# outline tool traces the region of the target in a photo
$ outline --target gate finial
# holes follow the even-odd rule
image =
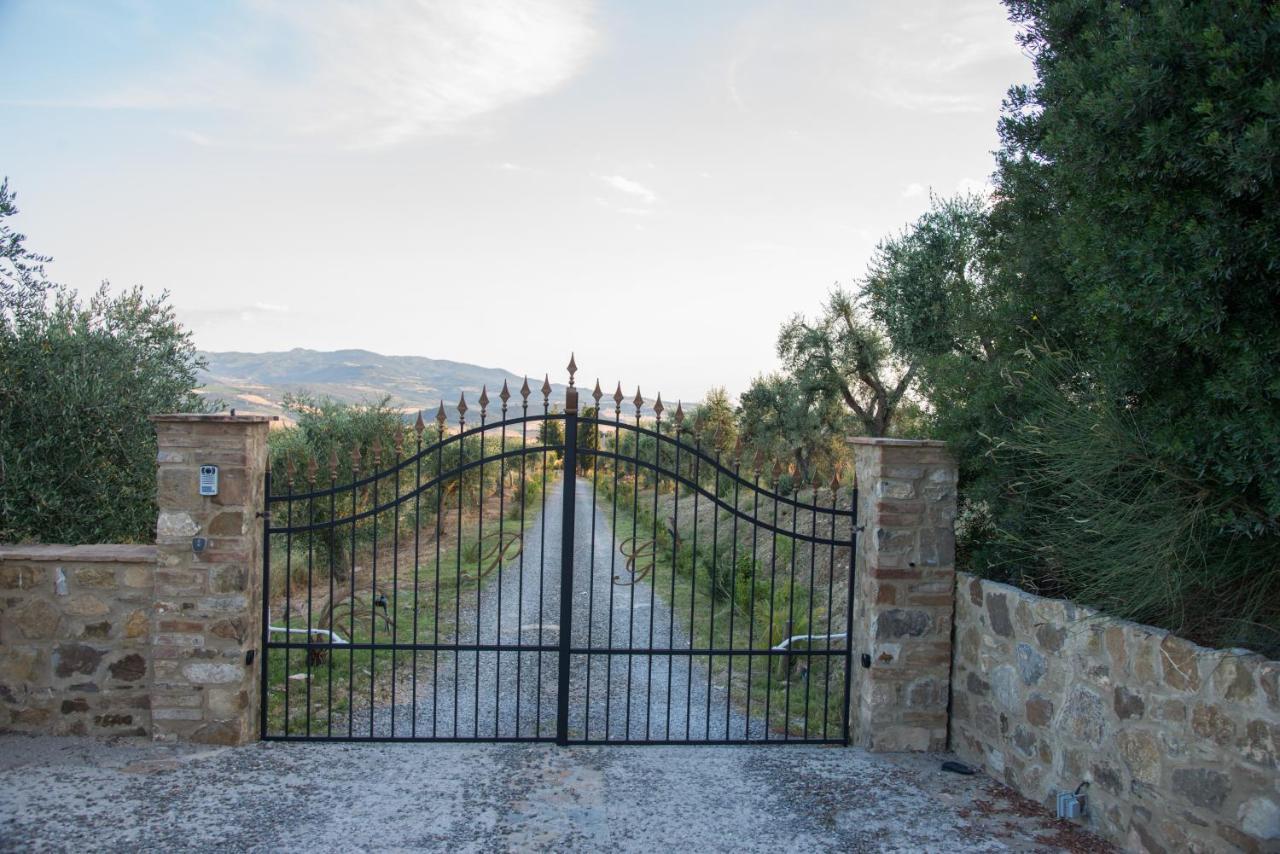
[[[314,486],[317,476],[318,466],[315,457],[309,453],[307,463],[307,478],[309,483]]]
[[[620,381],[619,381],[615,392],[613,396],[616,411],[620,412],[620,408],[624,397],[621,387]]]
[[[575,387],[575,375],[577,368],[574,353],[571,352],[571,357],[567,367],[569,374],[569,387]]]
[[[682,403],[678,398],[677,407],[674,414],[674,420],[677,427],[683,426],[684,414],[682,407]]]
[[[502,388],[499,394],[499,396],[502,402],[502,411],[505,413],[507,409],[508,401],[511,396],[506,379],[504,380]]]
[[[526,405],[531,392],[526,375],[523,380],[523,383],[520,392],[523,400]]]
[[[331,477],[331,481],[336,481],[339,462],[336,444],[330,448],[330,455],[328,463]]]
[[[487,395],[487,385],[482,385],[482,391],[478,400],[481,407],[481,416],[482,420],[485,418],[489,399]]]
[[[353,448],[351,456],[353,471],[353,476],[360,471],[361,455],[359,447],[357,443]]]
[[[414,428],[420,440],[421,436],[425,429],[425,423],[421,409],[419,409]]]
[[[603,394],[600,385],[599,379],[597,377],[592,395],[592,396],[595,401],[597,409],[599,408],[599,404]]]
[[[465,415],[468,408],[465,399],[465,392],[460,392],[460,398],[456,408],[459,414],[460,423],[465,423]]]
[[[641,394],[641,391],[638,385],[636,395],[633,401],[636,411],[637,417],[639,416],[644,400]]]
[[[447,422],[447,417],[442,399],[441,401],[436,416],[437,425],[442,432]]]
[[[549,373],[544,376],[544,382],[541,387],[541,390],[544,396],[544,403],[548,402],[550,394],[552,390],[551,384],[549,382]]]

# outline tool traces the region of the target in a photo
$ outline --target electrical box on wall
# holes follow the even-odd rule
[[[213,496],[218,494],[218,467],[215,465],[201,465],[199,475],[199,494],[203,496]]]

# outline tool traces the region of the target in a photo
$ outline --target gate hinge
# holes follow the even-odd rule
[[[259,511],[255,513],[255,518],[265,519],[269,522],[271,519],[271,515],[270,511]]]

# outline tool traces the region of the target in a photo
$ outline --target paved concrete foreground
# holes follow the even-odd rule
[[[556,747],[544,745],[458,744],[268,744],[209,750],[155,745],[139,740],[111,743],[82,738],[4,736],[0,738],[0,850],[283,850],[311,852],[404,849],[467,851],[1033,851],[1102,850],[1093,839],[1060,826],[985,777],[962,777],[938,771],[939,756],[876,756],[854,749],[810,747]]]

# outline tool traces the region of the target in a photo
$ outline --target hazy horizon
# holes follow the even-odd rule
[[[582,384],[660,387],[665,398],[698,399],[713,384],[738,395],[754,375],[774,369],[777,327],[794,312],[814,313],[831,287],[860,277],[876,242],[923,212],[930,194],[981,188],[990,173],[1000,104],[1008,87],[1032,76],[998,0],[910,4],[654,3],[566,0],[434,3],[249,0],[234,3],[18,2],[0,3],[0,47],[10,61],[0,168],[18,195],[18,227],[33,250],[54,256],[50,277],[87,292],[104,280],[167,291],[202,351],[360,350],[465,362],[564,381],[563,365],[574,350]]]

